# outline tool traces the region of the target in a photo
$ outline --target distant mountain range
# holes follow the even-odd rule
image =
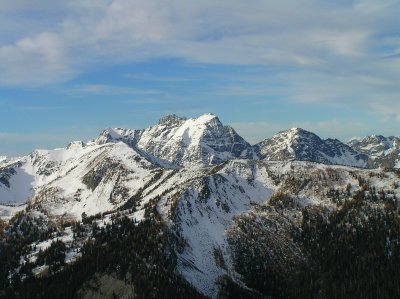
[[[85,255],[85,243],[98,239],[100,248],[109,248],[110,252],[125,252],[114,248],[126,233],[118,219],[126,217],[139,227],[141,223],[161,231],[137,231],[140,237],[161,240],[157,250],[168,256],[169,265],[162,264],[155,256],[148,257],[147,250],[133,249],[135,263],[130,266],[140,265],[143,276],[153,272],[154,283],[159,287],[162,275],[169,272],[175,282],[183,278],[184,284],[178,284],[188,292],[197,292],[202,296],[216,298],[228,289],[243,292],[243,297],[275,294],[251,281],[265,281],[265,277],[254,274],[259,267],[278,267],[280,272],[296,273],[291,263],[307,256],[299,240],[300,227],[314,222],[303,218],[313,214],[320,223],[335,211],[351,207],[350,202],[367,204],[383,213],[389,208],[398,206],[399,192],[400,139],[396,137],[371,136],[352,140],[346,144],[336,139],[322,139],[313,133],[295,127],[251,146],[232,127],[223,125],[215,114],[206,114],[196,118],[189,119],[171,115],[161,118],[158,124],[142,130],[111,128],[103,130],[98,137],[88,142],[74,141],[64,148],[52,150],[35,150],[28,156],[17,158],[0,157],[0,216],[6,228],[0,236],[0,248],[20,248],[8,251],[7,259],[0,258],[0,284],[8,285],[27,262],[36,277],[50,269],[42,256],[55,240],[63,241],[66,262],[72,264],[83,255],[96,276],[85,276],[75,284],[80,294],[90,292],[105,279],[120,285],[125,282],[116,276],[130,262],[122,259],[106,265],[107,271]],[[131,271],[130,277],[134,290],[140,285]],[[121,298],[123,288],[111,288]],[[369,219],[359,216],[358,223]]]
[[[400,138],[395,137],[369,136],[362,139],[353,139],[346,144],[336,139],[321,139],[315,134],[299,128],[293,128],[279,133],[254,145],[249,145],[232,127],[223,125],[217,116],[210,114],[205,114],[197,118],[185,118],[174,115],[169,115],[160,119],[159,123],[146,129],[137,130],[120,128],[109,128],[102,131],[98,137],[86,143],[79,141],[71,142],[66,148],[53,150],[36,150],[31,155],[16,159],[0,158],[0,203],[24,203],[33,196],[37,187],[50,183],[57,177],[62,177],[74,172],[71,168],[78,169],[83,173],[97,160],[126,159],[129,155],[135,156],[134,161],[143,161],[155,167],[177,168],[182,167],[199,167],[215,165],[235,159],[241,159],[275,161],[307,161],[332,165],[340,165],[365,168],[400,168]],[[98,159],[93,161],[96,155]]]
[[[236,158],[243,158],[256,160],[285,161],[295,160],[337,165],[344,165],[357,167],[372,168],[384,167],[389,168],[399,168],[400,154],[400,137],[369,136],[359,140],[355,138],[346,144],[336,139],[321,139],[315,134],[299,128],[294,128],[280,132],[272,137],[252,146],[247,142],[230,126],[224,126],[214,114],[205,114],[196,119],[188,119],[170,115],[161,118],[158,124],[143,130],[136,130],[117,128],[104,130],[94,142],[98,144],[120,141],[137,148],[153,156],[180,166],[197,164],[206,165],[213,165]]]
[[[197,118],[188,119],[174,115],[168,115],[160,119],[159,123],[146,129],[106,128],[97,138],[86,143],[79,141],[71,142],[65,149],[72,150],[110,143],[122,142],[126,144],[148,158],[157,158],[171,166],[206,165],[215,165],[236,158],[276,161],[308,161],[333,165],[342,165],[369,168],[385,167],[390,168],[400,168],[400,137],[385,137],[378,135],[368,136],[362,139],[353,139],[346,143],[340,141],[336,139],[322,139],[313,133],[299,128],[293,128],[279,133],[252,146],[235,131],[232,127],[223,125],[217,116],[210,114],[205,114]],[[10,160],[4,156],[0,156],[0,165],[4,165]]]

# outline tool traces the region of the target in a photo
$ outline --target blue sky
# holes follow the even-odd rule
[[[290,127],[303,127],[323,137],[334,137],[345,141],[352,137],[373,134],[400,135],[400,2],[396,0],[322,1],[303,0],[289,1],[254,0],[250,2],[231,0],[212,1],[144,0],[79,0],[61,1],[39,0],[0,1],[0,155],[14,155],[25,154],[36,148],[51,148],[64,146],[71,140],[88,140],[95,137],[103,128],[119,126],[134,128],[143,128],[156,123],[161,116],[172,113],[193,118],[208,111],[217,114],[223,123],[231,125],[250,142],[254,143]]]

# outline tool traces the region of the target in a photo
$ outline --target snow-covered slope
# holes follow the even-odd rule
[[[186,244],[178,254],[178,270],[190,283],[207,296],[215,297],[218,292],[218,278],[230,271],[234,272],[229,256],[225,231],[232,222],[233,217],[250,210],[252,203],[265,203],[277,188],[265,173],[252,172],[255,166],[254,162],[248,161],[233,161],[225,168],[210,176],[201,178],[193,182],[181,195],[172,217],[173,227],[182,238]],[[215,256],[219,252],[223,260],[221,265]],[[211,257],[206,259],[203,257]]]
[[[0,165],[6,161],[7,161],[8,157],[7,159],[7,156],[0,156]]]
[[[278,133],[270,139],[267,139],[259,143],[254,146],[256,152],[258,152],[262,159],[274,161],[302,160],[306,161],[310,161],[327,164],[334,164],[361,167],[366,167],[368,159],[367,155],[358,152],[336,139],[329,139],[323,140],[313,133],[307,131],[299,128],[292,128],[292,129]]]
[[[369,156],[369,166],[373,168],[379,167],[396,168],[400,168],[400,138],[392,136],[386,137],[379,135],[372,135],[366,137],[362,139],[354,139],[349,141],[348,144],[350,146],[354,149]]]
[[[32,154],[6,166],[0,169],[0,197],[1,203],[10,203],[17,204],[24,203],[30,200],[32,205],[41,205],[53,214],[60,215],[67,213],[78,217],[83,211],[89,215],[114,209],[119,205],[123,204],[149,180],[154,176],[153,169],[160,166],[150,161],[123,142],[100,145],[81,146],[75,145],[64,149],[50,150],[36,150]]]
[[[165,192],[158,203],[158,208],[165,220],[178,238],[176,251],[178,255],[178,271],[194,286],[204,294],[211,297],[216,297],[218,286],[218,279],[224,275],[228,275],[234,280],[240,282],[240,276],[237,276],[232,262],[227,239],[227,232],[234,223],[235,217],[242,215],[251,211],[254,206],[267,205],[272,196],[281,193],[291,194],[297,206],[318,206],[333,209],[335,205],[334,201],[344,201],[353,192],[361,188],[360,181],[367,180],[377,189],[391,189],[396,187],[397,176],[391,172],[384,177],[379,175],[379,170],[356,169],[343,166],[332,166],[301,161],[285,162],[238,160],[233,160],[219,167],[212,168],[206,173],[184,183],[177,184],[176,188],[169,192]],[[176,177],[185,176],[182,169]],[[396,190],[394,195],[399,196],[400,192]],[[300,212],[296,217],[302,217]]]
[[[94,142],[98,144],[103,144],[107,142],[122,141],[147,153],[153,156],[177,165],[214,165],[238,157],[247,157],[252,156],[251,151],[251,146],[242,138],[236,133],[234,129],[228,126],[224,126],[216,116],[212,114],[205,114],[197,118],[186,119],[171,115],[161,118],[158,124],[149,128],[142,130],[134,130],[117,128],[105,130]]]
[[[136,130],[120,128],[108,128],[104,130],[103,130],[97,138],[89,142],[89,144],[100,144],[98,145],[109,143],[113,143],[121,141],[129,145],[135,146],[137,143],[143,130]]]

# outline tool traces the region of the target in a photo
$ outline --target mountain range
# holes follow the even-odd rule
[[[261,277],[254,277],[257,265],[241,263],[255,255],[269,262],[262,267],[278,267],[281,273],[307,257],[295,236],[304,219],[305,211],[326,218],[358,196],[367,196],[373,205],[383,211],[389,203],[397,207],[399,197],[400,139],[396,137],[371,136],[343,143],[336,139],[322,139],[313,133],[295,127],[251,146],[232,127],[223,125],[217,116],[209,113],[196,118],[184,118],[173,115],[164,116],[156,125],[140,130],[109,128],[102,131],[98,137],[88,142],[74,141],[64,148],[52,150],[35,150],[28,156],[17,158],[0,157],[0,216],[3,222],[2,245],[9,248],[14,237],[18,235],[19,253],[10,251],[8,260],[16,260],[2,275],[11,279],[23,270],[25,265],[29,265],[35,278],[52,269],[41,255],[50,250],[57,240],[64,243],[65,262],[55,276],[60,275],[75,264],[85,261],[85,247],[91,239],[103,240],[92,227],[113,228],[118,219],[126,217],[136,223],[146,223],[147,227],[163,226],[154,236],[163,240],[159,247],[171,257],[171,265],[158,264],[154,257],[140,255],[141,249],[136,249],[146,269],[164,269],[156,274],[167,272],[178,280],[183,278],[183,285],[200,296],[215,298],[236,289],[247,296],[282,296],[280,288],[255,284]],[[122,283],[116,269],[108,272],[96,266],[93,273],[84,277],[75,287],[80,298],[91,298],[91,286],[104,280]],[[126,288],[113,289],[117,297],[122,295]],[[139,288],[131,273],[124,276],[133,278],[132,289]],[[4,288],[12,288],[7,279],[2,282]],[[102,289],[97,287],[95,291],[99,297]],[[260,239],[251,239],[261,231]],[[289,260],[283,260],[281,255],[288,256]],[[380,193],[375,200],[370,196]],[[255,251],[247,252],[251,246]],[[250,223],[253,228],[247,232]]]
[[[0,160],[0,203],[24,203],[33,196],[36,187],[50,183],[57,176],[64,176],[73,167],[77,167],[76,163],[85,163],[98,155],[98,159],[104,159],[111,150],[108,160],[130,154],[135,155],[138,159],[159,167],[171,168],[190,167],[201,167],[220,164],[235,159],[241,159],[273,161],[307,161],[332,165],[341,165],[365,168],[400,168],[400,138],[396,137],[370,136],[360,139],[353,139],[346,144],[336,139],[329,139],[323,140],[313,133],[299,128],[293,128],[279,133],[254,145],[250,145],[231,126],[224,126],[214,114],[206,114],[191,120],[173,115],[162,117],[158,124],[146,129],[138,130],[119,128],[109,128],[102,131],[98,137],[86,143],[79,141],[72,142],[65,148],[53,150],[37,150],[28,156],[15,159],[2,156]],[[87,164],[82,170],[83,172],[88,168]]]

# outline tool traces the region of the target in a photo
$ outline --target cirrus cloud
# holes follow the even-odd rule
[[[253,1],[251,5],[238,1],[193,1],[129,0],[97,1],[85,0],[66,3],[42,2],[49,13],[65,8],[67,13],[59,14],[59,19],[48,25],[54,29],[19,38],[12,43],[0,44],[0,65],[3,74],[0,79],[1,84],[46,84],[68,80],[74,76],[89,69],[90,65],[120,62],[129,62],[164,57],[175,57],[199,63],[291,66],[316,70],[336,69],[350,64],[357,67],[399,48],[398,41],[391,33],[398,23],[396,11],[400,8],[398,1],[369,1],[339,2],[302,0],[298,1]],[[32,1],[19,0],[14,4],[0,4],[0,11],[9,17],[23,9],[27,16],[38,12]]]
[[[259,66],[274,68],[276,80],[288,88],[281,93],[285,100],[300,103],[334,103],[340,105],[362,105],[371,109],[372,113],[396,119],[390,107],[400,93],[400,89],[395,78],[400,78],[400,37],[397,33],[399,26],[400,1],[392,0],[319,1],[314,0],[282,1],[253,0],[251,4],[236,0],[170,1],[152,0],[96,0],[48,1],[17,0],[0,2],[0,10],[8,37],[0,41],[0,84],[4,86],[42,86],[68,81],[91,70],[93,66],[99,68],[115,64],[149,61],[164,58],[177,58],[189,63],[202,64],[248,66]],[[20,23],[26,23],[24,32]],[[244,86],[238,86],[239,90],[245,90]]]

